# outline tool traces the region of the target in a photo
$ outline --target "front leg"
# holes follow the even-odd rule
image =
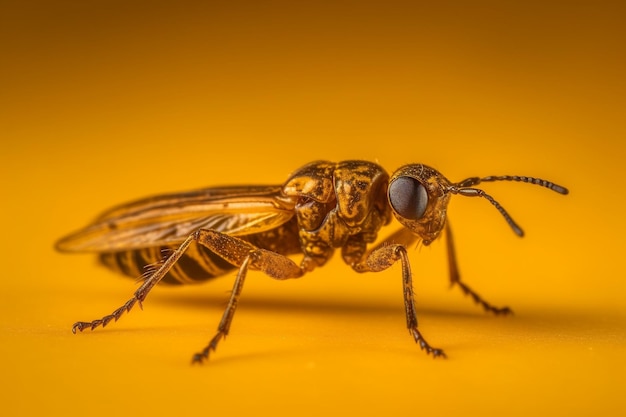
[[[379,272],[388,268],[400,259],[402,267],[403,288],[405,309],[407,324],[409,331],[422,350],[425,350],[427,354],[431,354],[435,357],[446,357],[443,350],[431,347],[418,329],[418,323],[416,313],[413,288],[412,283],[412,275],[405,245],[394,243],[376,247],[364,260],[352,266],[358,272]]]

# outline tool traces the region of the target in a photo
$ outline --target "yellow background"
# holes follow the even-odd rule
[[[623,242],[626,114],[624,9],[615,3],[591,1],[364,2],[360,1],[292,2],[23,1],[1,9],[0,161],[2,201],[0,205],[2,270],[0,314],[3,415],[333,415],[620,415],[626,411],[626,382]],[[454,228],[461,271],[467,283],[495,305],[510,305],[517,314],[509,319],[485,315],[456,289],[448,291],[444,243],[411,252],[421,329],[433,345],[446,349],[449,360],[434,360],[421,353],[405,330],[399,265],[379,274],[356,275],[338,259],[300,280],[276,282],[259,273],[250,273],[230,335],[206,366],[189,366],[190,357],[214,334],[233,276],[192,288],[157,288],[140,309],[104,330],[72,336],[71,323],[106,315],[129,297],[136,286],[96,265],[91,255],[58,255],[51,247],[57,238],[84,225],[108,206],[143,196],[219,184],[282,183],[292,170],[314,159],[364,159],[377,161],[391,171],[408,162],[431,164],[453,181],[474,175],[513,174],[541,176],[571,188],[568,197],[523,184],[487,184],[484,188],[502,203],[528,234],[519,240],[486,200],[453,198],[449,212]]]

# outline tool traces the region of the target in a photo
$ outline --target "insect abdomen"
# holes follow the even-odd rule
[[[201,283],[211,278],[225,274],[234,268],[230,263],[198,244],[192,244],[160,282],[167,284],[190,284]],[[143,278],[154,272],[173,249],[166,247],[151,247],[148,248],[118,252],[102,253],[99,257],[100,262],[107,267],[132,278]]]
[[[196,284],[225,274],[234,269],[234,266],[202,245],[193,242],[160,282],[167,284]],[[175,248],[160,246],[116,252],[106,252],[99,255],[100,262],[107,267],[115,271],[136,279],[140,278],[145,279],[155,271]],[[294,254],[300,252],[300,245],[298,239],[298,226],[295,216],[293,219],[281,226],[264,232],[238,237],[243,240],[248,241],[257,247],[269,250],[284,255]]]

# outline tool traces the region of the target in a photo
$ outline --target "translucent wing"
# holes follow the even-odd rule
[[[59,240],[56,245],[57,250],[69,252],[109,252],[180,243],[194,231],[203,228],[215,230],[233,235],[247,235],[275,228],[292,219],[295,201],[280,196],[280,186],[240,186],[211,188],[188,192],[151,197],[115,207],[103,214],[87,227]]]

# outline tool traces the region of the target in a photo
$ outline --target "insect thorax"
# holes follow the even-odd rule
[[[380,228],[391,220],[391,213],[386,200],[386,192],[389,176],[379,165],[364,161],[345,161],[337,163],[318,161],[306,165],[295,172],[283,186],[283,195],[297,198],[295,210],[298,223],[300,244],[305,256],[305,263],[309,260],[314,263],[311,267],[323,265],[332,255],[335,249],[341,247],[344,260],[350,264],[360,260],[365,252],[367,244],[374,241]]]

